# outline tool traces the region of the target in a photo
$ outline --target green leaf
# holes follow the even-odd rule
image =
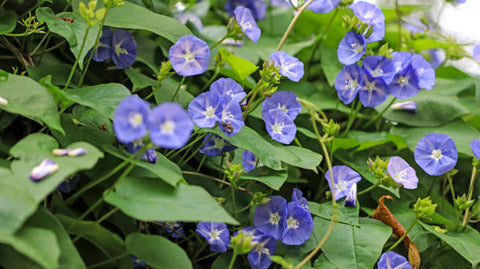
[[[7,81],[0,82],[0,95],[8,101],[8,105],[3,105],[1,109],[14,114],[18,114],[44,123],[49,127],[62,133],[65,133],[60,123],[60,118],[57,105],[51,94],[42,86],[33,80],[27,77],[14,75],[10,74]]]
[[[351,207],[346,207],[342,205],[341,206],[342,202],[339,202],[336,211],[338,215],[337,222],[352,225],[359,225],[359,206],[353,208]],[[311,202],[309,200],[309,207],[311,211],[312,215],[320,217],[327,220],[331,220],[332,214],[332,202],[319,203]]]
[[[16,13],[12,10],[5,10],[2,5],[2,7],[0,7],[0,34],[4,34],[12,32],[15,28],[16,26],[16,22],[17,18]]]
[[[458,152],[465,154],[469,156],[473,156],[472,150],[470,149],[469,145],[471,141],[480,137],[480,132],[476,129],[461,120],[457,120],[442,126],[434,127],[414,128],[410,128],[398,126],[393,127],[390,131],[391,134],[400,136],[404,138],[410,150],[413,152],[419,140],[424,136],[430,133],[442,133],[450,136],[454,141],[456,145]]]
[[[335,80],[337,75],[341,70],[343,66],[338,60],[337,55],[337,48],[326,45],[324,45],[320,47],[320,51],[321,57],[322,58],[321,65],[327,79],[329,85],[332,86],[335,84]]]
[[[48,7],[41,7],[36,10],[36,15],[37,19],[41,22],[45,22],[51,32],[58,34],[66,39],[70,45],[72,47],[77,45],[77,39],[75,34],[69,22],[59,19],[57,19],[55,14],[53,10]]]
[[[422,222],[419,223],[428,231],[445,242],[466,259],[472,264],[472,268],[476,268],[480,261],[480,244],[479,246],[480,238],[480,233],[476,230],[468,226],[467,225],[463,232],[453,232],[449,231],[445,233],[440,233],[436,231],[433,227]]]
[[[132,261],[122,239],[116,234],[104,228],[98,223],[91,221],[81,221],[62,215],[55,215],[62,223],[68,233],[82,237],[90,242],[101,251],[91,252],[89,253],[98,253],[104,260],[111,259],[113,260],[111,264],[116,268],[132,268]],[[120,256],[124,257],[117,259],[112,259]],[[105,259],[104,255],[108,256]]]
[[[192,268],[192,264],[184,250],[176,244],[163,237],[154,235],[146,235],[138,233],[132,233],[127,236],[125,240],[126,246],[129,252],[136,256],[147,264],[152,267],[161,269],[178,268],[187,269]]]
[[[288,174],[286,170],[281,170],[277,171],[264,166],[255,169],[246,174],[242,174],[240,178],[241,179],[253,180],[264,183],[266,185],[275,190],[279,190],[287,178]]]
[[[53,85],[52,84],[51,79],[52,79],[51,75],[49,75],[45,77],[41,79],[40,79],[39,83],[48,90],[58,104],[63,108],[67,107],[73,104],[74,102],[65,96],[65,92],[61,90],[57,87]]]
[[[157,154],[158,158],[154,164],[149,162],[143,161],[136,161],[136,166],[147,170],[153,174],[153,178],[159,177],[165,182],[171,186],[175,187],[179,181],[183,180],[183,176],[179,167],[163,155],[159,153]],[[123,160],[127,160],[131,155],[114,147],[110,145],[106,145],[104,148],[105,152]]]
[[[173,188],[161,181],[150,178],[126,178],[118,184],[115,192],[110,192],[105,196],[105,200],[109,203],[119,208],[126,214],[136,219],[146,221],[183,221],[187,222],[210,221],[238,224],[236,220],[231,217],[203,188],[196,186],[191,186],[183,184],[179,184],[177,188]]]
[[[113,118],[115,109],[122,100],[126,97],[130,95],[129,90],[124,86],[120,84],[114,83],[107,84],[102,84],[80,88],[71,89],[63,93],[67,98],[77,103],[94,109],[113,120]]]
[[[160,104],[164,102],[171,102],[174,95],[180,83],[172,78],[168,78],[163,80],[159,88],[154,90],[154,96],[157,104]],[[192,94],[185,90],[180,89],[177,94],[173,101],[179,103],[181,106],[186,107],[189,105],[190,101],[194,99],[194,97]]]
[[[247,78],[247,77],[258,69],[256,65],[249,61],[238,56],[234,55],[225,49],[221,48],[219,51],[220,55],[221,53],[222,58],[235,72],[238,77],[237,78],[238,81],[242,81]]]
[[[42,207],[40,207],[36,214],[31,217],[26,224],[29,227],[33,227],[40,228],[52,231],[55,235],[60,249],[59,268],[72,269],[77,269],[86,268],[86,267],[76,248],[75,247],[60,221],[46,209]]]
[[[267,141],[252,129],[245,125],[240,132],[230,137],[226,136],[222,131],[217,128],[205,131],[212,132],[220,136],[234,145],[240,148],[248,150],[254,153],[264,165],[276,170],[283,170],[282,166],[282,162],[298,167],[315,171],[322,159],[322,155],[305,148],[302,148],[294,146],[286,146],[278,143],[275,145]]]
[[[25,68],[27,69],[29,77],[37,81],[39,81],[47,76],[51,76],[51,74],[55,74],[51,79],[51,85],[65,85],[67,79],[70,73],[71,65],[66,64],[62,63],[51,63],[44,60],[37,66],[33,67],[26,66]],[[77,76],[80,72],[77,70],[73,77],[73,81],[77,81]],[[42,84],[44,87],[46,86]]]
[[[42,201],[49,194],[66,178],[75,174],[76,172],[94,167],[99,158],[103,158],[103,153],[88,143],[82,142],[78,142],[68,146],[70,149],[79,148],[83,148],[87,150],[87,154],[77,157],[66,157],[68,156],[57,157],[52,154],[53,149],[59,148],[58,144],[53,137],[39,133],[28,135],[21,140],[10,149],[10,154],[14,157],[19,159],[12,162],[11,168],[17,183],[26,188],[34,198],[38,202]],[[53,160],[59,167],[58,171],[38,182],[34,182],[29,179],[29,174],[32,169],[40,164],[46,158]]]
[[[180,37],[192,34],[190,30],[176,19],[155,13],[139,5],[125,1],[124,5],[111,9],[108,14],[104,25],[122,29],[138,29],[150,31],[171,41],[172,42],[176,42]]]
[[[42,267],[24,255],[16,251],[15,249],[8,245],[0,243],[0,265],[4,268],[18,268],[39,269],[43,269],[43,267]]]
[[[59,268],[59,264],[60,250],[55,233],[47,229],[27,227],[24,227],[13,235],[4,234],[0,234],[0,242],[10,245],[17,251],[34,261],[45,268],[53,268],[51,269]]]
[[[149,87],[155,86],[159,83],[157,81],[143,74],[137,70],[131,67],[128,68],[124,71],[131,81],[133,85],[133,92]]]
[[[373,268],[378,259],[382,253],[383,246],[391,235],[391,227],[388,226],[377,220],[365,218],[359,218],[360,227],[340,223],[336,224],[330,236],[322,248],[323,253],[330,263],[334,264],[337,268]],[[329,221],[321,218],[315,218],[315,224],[312,236],[308,241],[319,242],[327,232],[329,225]]]

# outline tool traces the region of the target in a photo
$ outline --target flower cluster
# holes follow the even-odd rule
[[[128,31],[124,30],[118,30],[114,32],[108,27],[104,26],[102,30],[102,34],[100,38],[97,46],[93,52],[92,58],[94,61],[101,62],[111,58],[119,70],[120,69],[124,69],[132,65],[135,61],[137,53],[137,45],[134,38]]]
[[[245,124],[243,120],[242,110],[240,104],[245,102],[246,94],[240,84],[229,78],[222,78],[217,80],[210,86],[210,90],[199,95],[190,102],[188,109],[190,115],[197,126],[201,128],[212,128],[218,123],[219,127],[226,135],[231,136],[239,132]]]
[[[166,102],[154,108],[150,112],[149,104],[135,95],[124,98],[118,106],[115,112],[113,123],[114,131],[119,141],[125,144],[131,143],[143,139],[148,133],[151,141],[155,146],[171,149],[176,149],[181,148],[185,145],[189,138],[194,126],[187,112],[179,104],[171,102]]]
[[[329,184],[330,190],[334,190],[335,194],[335,200],[338,200],[346,196],[345,206],[356,207],[356,191],[357,189],[356,184],[361,180],[361,176],[355,171],[349,167],[344,165],[336,165],[338,166],[333,166],[331,172],[330,170],[325,173],[325,178]],[[331,180],[332,175],[333,179],[334,186],[331,185]]]
[[[293,122],[301,110],[302,106],[297,100],[297,97],[294,93],[286,91],[279,91],[265,99],[262,105],[262,114],[267,131],[273,140],[277,141],[284,144],[290,144],[295,138],[297,128]]]

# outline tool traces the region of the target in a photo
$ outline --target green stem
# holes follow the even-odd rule
[[[358,112],[362,106],[360,101],[354,101],[357,103],[352,103],[351,112],[348,119],[347,126],[344,132],[343,132],[342,136],[347,135],[350,130],[354,122]]]
[[[126,256],[130,255],[130,253],[125,253],[114,257],[112,257],[107,260],[91,265],[87,266],[87,269],[91,269],[96,268],[109,264]]]
[[[302,148],[303,148],[303,147],[297,137],[294,137],[294,140],[297,145]]]
[[[186,77],[184,77],[186,76],[182,77],[182,79],[175,92],[171,99],[171,102],[173,102],[177,95],[181,87],[185,81]]]
[[[232,269],[235,262],[236,258],[238,254],[237,254],[235,250],[233,253],[233,255],[231,259],[229,264],[228,269]]]
[[[472,170],[472,173],[469,188],[468,194],[467,201],[470,201],[472,198],[475,181],[477,174],[477,170],[475,166],[474,166]],[[466,209],[464,217],[462,224],[462,226],[465,226],[467,224],[469,215],[470,207]]]
[[[378,114],[370,120],[365,124],[365,128],[369,126],[384,114],[393,104],[396,100],[398,98],[394,97],[388,105]]]
[[[418,216],[416,216],[414,220],[410,226],[404,234],[385,252],[391,251],[399,244],[403,241],[403,240],[408,234],[414,226],[418,220]]]
[[[73,65],[66,83],[64,87],[64,90],[67,89],[71,81],[76,70],[77,66],[79,62],[79,58],[83,56],[82,55],[85,45],[88,36],[89,30],[90,32],[90,27],[87,26],[84,38],[83,39],[79,52],[78,57],[75,61]]]
[[[214,256],[218,254],[217,252],[212,252],[214,253],[211,253],[202,257],[199,258],[191,262],[194,264],[195,264],[200,261]]]
[[[219,74],[220,72],[220,67],[218,66],[216,66],[214,74],[204,86],[201,91],[204,92],[207,88],[215,79]]]
[[[30,56],[34,55],[41,46],[45,40],[46,40],[49,35],[50,32],[47,32],[40,41],[34,49],[30,54]]]
[[[95,222],[98,224],[102,223],[103,221],[107,219],[117,211],[119,210],[119,208],[115,207]]]
[[[316,52],[325,38],[326,34],[330,28],[339,11],[339,8],[336,8],[326,27],[322,33],[316,37],[311,54],[310,58],[305,69],[309,71],[310,71],[310,66],[313,64]]]
[[[292,20],[289,25],[282,38],[277,47],[276,51],[280,51],[288,36],[299,17],[303,12],[314,0],[309,0],[303,4],[301,8],[300,7]]]
[[[372,185],[366,189],[363,190],[357,193],[357,196],[359,196],[368,192],[380,185],[380,181],[377,182],[373,185]]]
[[[236,186],[234,182],[232,182],[230,186],[232,199],[232,214],[233,218],[235,218],[236,212],[236,193],[235,195]]]
[[[455,194],[453,186],[453,184],[451,176],[449,172],[447,172],[446,175],[450,189],[450,191],[452,198],[452,203],[455,203]]]
[[[182,174],[189,175],[191,175],[203,177],[229,186],[231,185],[230,183],[224,180],[207,175],[201,173],[189,171],[182,171]],[[248,194],[253,196],[254,194],[248,190],[244,188],[240,187],[237,187],[238,190],[248,193]]]
[[[226,35],[219,40],[214,44],[211,46],[210,45],[210,50],[212,50],[219,45],[226,39],[228,38],[228,34]]]

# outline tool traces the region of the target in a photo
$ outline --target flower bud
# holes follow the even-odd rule
[[[245,254],[249,252],[255,245],[253,241],[252,243],[253,236],[250,236],[246,235],[240,230],[236,235],[231,238],[231,246],[236,254]]]
[[[87,150],[82,148],[77,148],[75,149],[74,149],[69,152],[68,151],[68,156],[71,157],[76,157],[85,155],[87,152]]]
[[[38,181],[56,172],[59,168],[59,166],[51,160],[49,159],[44,159],[41,164],[33,168],[29,176],[30,179],[34,181]]]
[[[52,150],[52,154],[58,157],[63,156],[67,156],[71,150],[70,148],[65,148],[67,149],[54,149]]]
[[[472,206],[474,202],[474,200],[467,200],[466,195],[464,194],[461,196],[457,196],[456,200],[454,201],[455,205],[459,210],[463,211]]]
[[[437,206],[437,204],[433,204],[430,198],[431,197],[427,197],[423,199],[418,198],[416,203],[414,206],[414,210],[419,218],[429,218],[435,213],[435,209]]]
[[[2,97],[0,97],[0,105],[8,105],[8,100]]]

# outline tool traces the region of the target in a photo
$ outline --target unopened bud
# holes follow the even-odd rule
[[[30,180],[38,181],[56,172],[59,168],[59,166],[51,160],[49,159],[44,159],[41,164],[33,168],[29,176]]]

